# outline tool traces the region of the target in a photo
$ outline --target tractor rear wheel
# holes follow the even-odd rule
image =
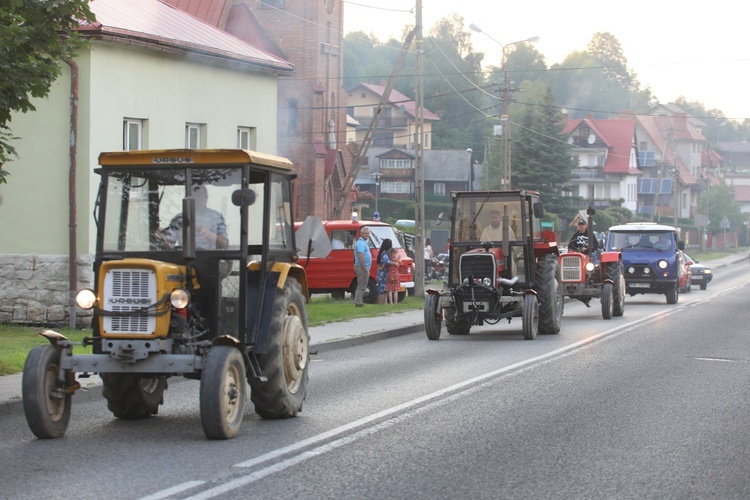
[[[564,307],[560,268],[557,256],[553,254],[547,254],[540,257],[537,262],[535,272],[535,283],[534,287],[538,295],[539,307],[539,333],[546,334],[556,334],[560,332]]]
[[[257,356],[261,371],[267,379],[265,382],[254,378],[250,378],[251,392],[251,399],[255,406],[255,410],[261,417],[276,419],[296,416],[301,410],[306,396],[309,362],[309,339],[305,301],[299,282],[291,277],[287,277],[282,291],[277,291],[268,336],[268,347],[266,352]]]
[[[102,392],[108,403],[108,408],[115,417],[128,420],[146,418],[153,414],[157,414],[159,405],[163,403],[163,394],[167,385],[165,377],[141,377],[135,374],[123,373],[101,373],[101,377],[103,384]]]
[[[24,364],[22,383],[22,397],[24,413],[29,427],[35,436],[41,439],[45,439],[62,437],[65,433],[69,423],[71,412],[71,394],[65,392],[65,388],[58,385],[57,378],[59,370],[60,350],[52,345],[34,347],[29,353]]]
[[[463,316],[457,319],[454,317],[455,311],[455,306],[443,308],[443,316],[448,333],[452,335],[467,335],[470,331],[471,326],[468,320]]]

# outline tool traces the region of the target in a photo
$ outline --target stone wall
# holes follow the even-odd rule
[[[70,298],[69,287],[69,274],[68,257],[64,255],[0,255],[0,323],[25,323],[44,324],[55,323],[66,324],[70,322],[69,309]],[[93,272],[92,267],[93,255],[78,256],[78,288],[93,288]],[[92,312],[78,309],[76,311],[76,325],[86,327],[90,325]]]

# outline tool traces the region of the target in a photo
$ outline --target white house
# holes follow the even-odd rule
[[[48,97],[34,101],[37,111],[14,116],[11,125],[19,158],[3,166],[11,175],[0,191],[0,322],[65,322],[75,289],[91,282],[91,257],[95,244],[95,229],[92,218],[98,181],[97,159],[100,152],[134,149],[203,148],[246,148],[275,154],[277,150],[277,76],[294,70],[290,63],[158,0],[97,0],[89,4],[98,22],[80,28],[90,40],[90,46],[63,67],[62,76],[55,82]]]

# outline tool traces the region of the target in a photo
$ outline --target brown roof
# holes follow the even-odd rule
[[[399,109],[403,108],[404,112],[413,117],[416,117],[416,103],[405,95],[394,89],[392,89],[389,98],[389,104]],[[381,98],[385,90],[385,86],[366,83],[361,83],[350,90],[350,93],[358,87],[364,87],[377,95]],[[440,120],[440,117],[425,108],[423,110],[423,116],[425,120],[436,121]]]
[[[179,9],[158,0],[97,0],[90,3],[90,10],[95,14],[97,22],[93,24],[82,24],[79,30],[88,36],[101,37],[110,37],[146,43],[152,46],[172,49],[181,52],[228,60],[251,66],[285,72],[293,70],[293,64],[264,50],[254,46]],[[200,4],[216,4],[216,9],[221,2],[202,0]]]

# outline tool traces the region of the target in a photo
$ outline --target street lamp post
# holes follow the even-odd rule
[[[374,172],[370,174],[373,178],[375,181],[375,212],[379,212],[378,204],[379,196],[379,183],[382,176],[382,174],[378,172]]]
[[[468,184],[467,191],[473,191],[474,176],[473,169],[473,162],[472,155],[473,151],[471,148],[467,148],[466,151],[469,156],[469,165],[468,180]]]
[[[506,67],[506,49],[510,46],[526,42],[537,42],[541,38],[537,36],[505,44],[501,43],[482,30],[477,24],[471,23],[469,27],[475,32],[482,33],[495,43],[501,47],[502,53],[501,67],[503,72],[503,85],[501,89],[501,97],[502,105],[500,118],[502,122],[501,141],[500,171],[501,175],[501,188],[506,189],[511,189],[511,155],[510,126],[511,125],[510,114],[511,94],[519,89],[510,88],[509,72]]]

